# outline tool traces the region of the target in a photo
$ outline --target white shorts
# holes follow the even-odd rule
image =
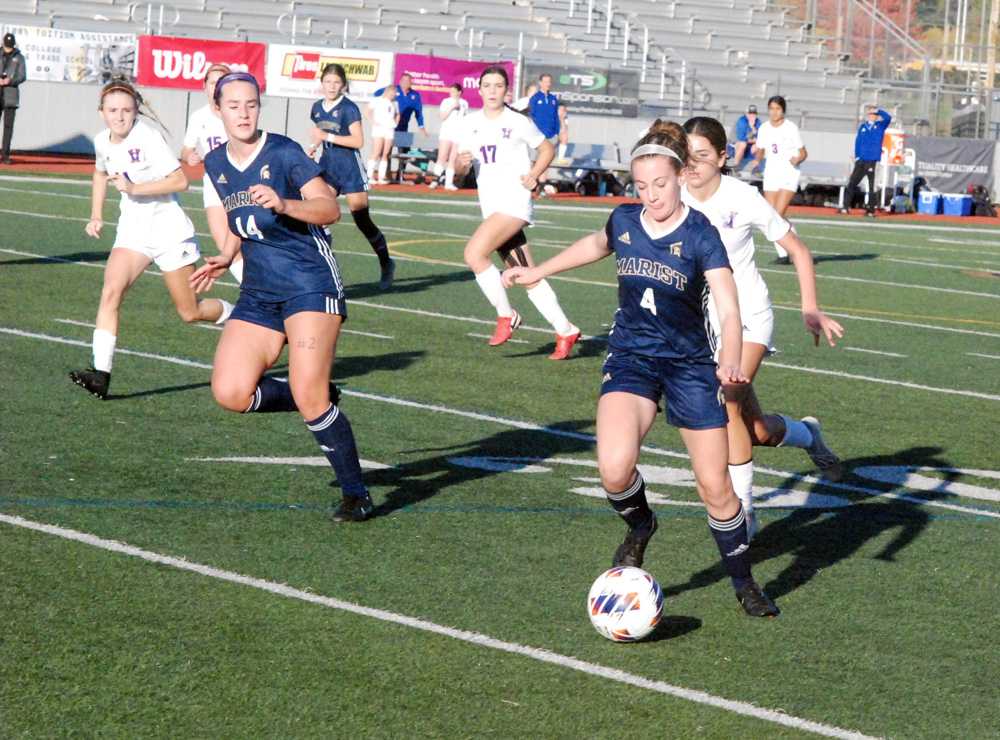
[[[773,336],[774,322],[774,316],[772,307],[767,308],[741,317],[743,323],[742,342],[747,343],[761,344],[767,348],[767,355],[776,350],[771,344]],[[720,327],[714,306],[714,302],[709,299],[709,318],[712,336],[712,344],[714,359],[718,361],[722,340]]]
[[[800,171],[789,163],[766,162],[763,178],[763,191],[772,192],[783,190],[797,192],[800,178]]]
[[[439,141],[457,142],[461,140],[462,132],[462,126],[460,120],[453,124],[446,123],[441,126],[439,133]]]
[[[494,213],[499,213],[523,220],[529,225],[533,223],[533,209],[532,192],[518,185],[517,190],[496,195],[486,192],[480,191],[480,199],[481,212],[484,220]]]
[[[374,126],[372,130],[372,139],[386,139],[393,140],[395,135],[395,128],[391,127]]]
[[[137,245],[133,243],[119,243],[120,239],[116,239],[113,249],[127,249],[141,254],[149,258],[165,274],[195,263],[200,259],[200,249],[197,241],[192,237],[192,240],[167,246]]]

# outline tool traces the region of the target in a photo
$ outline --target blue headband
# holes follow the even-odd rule
[[[247,72],[237,72],[232,72],[223,76],[217,80],[214,92],[214,101],[218,106],[221,96],[221,92],[224,86],[229,83],[238,81],[249,82],[255,87],[259,98],[260,92],[259,83],[253,75]]]

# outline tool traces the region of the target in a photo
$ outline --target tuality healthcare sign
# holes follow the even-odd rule
[[[265,71],[266,45],[258,43],[237,42],[144,35],[139,37],[136,78],[139,85],[194,90],[202,89],[205,72],[213,64],[221,63],[229,65],[235,71],[249,72],[256,77],[262,89],[265,87]]]

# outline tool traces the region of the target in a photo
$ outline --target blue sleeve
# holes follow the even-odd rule
[[[310,118],[314,123],[318,121],[319,117],[319,108],[321,104],[320,101],[316,101],[311,108],[310,113]]]
[[[417,123],[419,127],[424,127],[423,109],[421,97],[419,93],[416,93],[416,99],[413,107],[415,112]]]
[[[613,237],[613,222],[617,209],[609,215],[609,216],[605,226],[605,232],[608,242],[608,246],[611,251],[614,252],[616,243]]]
[[[880,119],[879,128],[883,131],[888,128],[892,120],[892,116],[885,110],[879,109],[878,111],[878,115]]]
[[[364,119],[362,119],[359,107],[351,101],[345,101],[350,102],[350,106],[345,106],[344,115],[342,121],[342,125],[346,127],[355,122],[360,122]]]
[[[736,138],[740,141],[748,141],[748,133],[749,123],[745,117],[741,116],[736,123]]]
[[[372,98],[380,97],[384,91],[386,87],[383,87],[376,90],[372,93]]]
[[[284,160],[287,173],[287,179],[289,183],[295,190],[299,190],[312,179],[321,175],[321,171],[318,165],[310,158],[306,154],[298,144],[290,142],[280,154]]]
[[[709,224],[703,233],[700,243],[700,248],[698,253],[700,270],[703,273],[713,269],[724,268],[731,269],[731,267],[725,247],[716,228]]]

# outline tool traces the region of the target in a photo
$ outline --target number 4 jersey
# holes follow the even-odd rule
[[[625,352],[643,356],[711,362],[713,354],[709,337],[706,306],[709,294],[704,272],[720,268],[731,269],[726,250],[716,229],[704,215],[685,206],[686,215],[672,232],[657,238],[650,237],[643,220],[641,203],[618,206],[610,216],[605,227],[609,249],[614,251],[618,281],[619,304],[609,338],[611,352]]]
[[[239,166],[231,159],[225,146],[214,149],[205,157],[205,170],[213,190],[209,195],[209,206],[222,206],[226,210],[230,230],[241,237],[241,248],[244,259],[244,278],[240,289],[252,292],[264,300],[281,301],[308,293],[342,293],[342,285],[338,267],[332,252],[329,234],[323,227],[312,225],[259,206],[252,201],[249,191],[255,184],[271,187],[283,199],[302,200],[301,188],[312,179],[320,176],[320,170],[296,142],[283,136],[264,132],[253,154]]]

